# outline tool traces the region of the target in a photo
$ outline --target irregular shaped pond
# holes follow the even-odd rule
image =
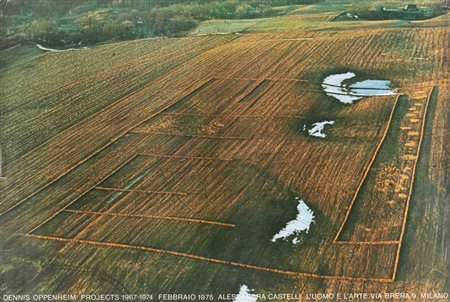
[[[322,132],[324,128],[325,125],[332,125],[336,122],[332,121],[325,121],[321,122],[317,122],[311,125],[314,127],[308,130],[308,134],[311,136],[322,138],[326,138],[326,134]],[[304,128],[305,130],[305,127]]]
[[[40,49],[44,51],[51,52],[64,52],[71,51],[82,50],[86,50],[87,48],[88,47],[77,48],[59,49],[48,48],[43,46],[39,44],[36,44],[36,46]]]
[[[381,95],[390,95],[395,94],[395,91],[390,89],[390,81],[386,80],[365,80],[363,81],[354,83],[349,86],[352,93],[359,95],[368,95],[372,96]]]
[[[353,78],[356,76],[353,72],[348,72],[344,73],[330,75],[325,78],[322,84],[322,87],[327,94],[337,99],[345,104],[351,104],[355,101],[363,98],[364,97],[371,96],[392,95],[396,93],[396,91],[390,88],[390,81],[386,80],[366,80],[353,83],[349,85],[344,84],[344,82]]]
[[[284,228],[274,235],[271,241],[275,242],[279,239],[286,239],[294,234],[296,236],[292,240],[292,244],[297,244],[299,241],[298,235],[303,231],[308,232],[311,224],[314,220],[314,214],[312,210],[307,206],[305,202],[298,197],[294,198],[298,201],[297,209],[298,213],[295,219],[288,222]]]

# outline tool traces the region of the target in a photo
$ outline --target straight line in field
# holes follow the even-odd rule
[[[105,191],[111,191],[129,193],[136,193],[155,194],[159,194],[174,195],[178,195],[185,196],[189,194],[185,192],[160,191],[147,190],[131,189],[112,188],[108,187],[96,186],[93,189]]]
[[[311,83],[319,83],[314,81],[309,80],[305,80],[293,78],[279,77],[217,77],[214,79],[221,80],[235,80],[254,81],[260,81],[264,80],[273,81],[302,82]]]
[[[135,134],[152,135],[164,135],[169,136],[186,137],[201,138],[210,139],[214,139],[235,140],[252,140],[257,139],[259,138],[253,137],[245,137],[225,136],[214,136],[210,135],[190,134],[184,134],[169,132],[159,132],[140,130],[135,130],[130,132]]]
[[[307,41],[316,39],[312,37],[308,37],[306,38],[290,38],[274,39],[269,39],[263,40],[261,41],[267,42],[271,42],[288,41]]]
[[[364,97],[377,98],[384,98],[394,96],[402,95],[402,93],[400,93],[396,92],[391,94],[377,95],[371,95],[355,93],[344,93],[334,92],[331,94],[335,95],[348,96],[352,96],[364,98]],[[365,89],[370,90],[372,89],[366,88],[357,88],[360,89]],[[376,90],[378,89],[374,89],[372,90]],[[331,86],[330,84],[329,86]]]
[[[309,83],[341,88],[341,86],[332,84],[326,84],[321,82],[310,80],[294,78],[280,77],[217,77],[214,79],[221,80],[230,80],[253,81],[259,81],[261,82],[265,80],[269,81],[300,82]],[[358,87],[358,89],[363,90],[387,90],[384,88],[380,88],[362,87]],[[357,95],[365,97],[364,96],[368,97],[372,95]],[[312,89],[311,90],[320,91],[322,92],[322,90]],[[310,89],[304,89],[306,90],[310,90]],[[340,93],[336,93],[334,94],[338,94]],[[346,95],[348,94],[344,94],[342,95]]]
[[[83,196],[90,191],[96,186],[108,178],[123,167],[125,166],[134,159],[136,158],[136,154],[127,160],[112,171],[104,177],[93,186],[88,189],[81,194],[55,213],[49,218],[44,221],[37,226],[32,229],[32,230],[28,231],[28,233],[32,233],[45,224],[54,218],[61,213],[66,209],[77,201]]]
[[[400,244],[400,241],[335,241],[334,244],[343,245],[396,245]]]
[[[153,157],[161,158],[178,159],[198,160],[217,161],[234,161],[238,159],[230,158],[225,158],[211,157],[191,156],[184,156],[174,155],[162,154],[144,153],[140,153],[136,155],[138,156]]]
[[[214,225],[233,228],[237,225],[233,224],[216,221],[192,218],[180,217],[167,216],[155,215],[136,214],[122,213],[106,212],[88,211],[76,210],[66,209],[64,212],[80,214],[88,214],[100,216],[126,217],[127,218],[145,218],[161,220],[169,220],[186,222],[190,222],[203,224]]]
[[[338,280],[359,281],[363,282],[368,281],[387,283],[394,282],[389,278],[367,278],[343,276],[323,275],[282,270],[283,269],[278,269],[263,267],[219,259],[200,256],[193,254],[168,250],[149,247],[109,242],[96,241],[90,240],[76,239],[61,237],[41,235],[37,235],[28,233],[24,236],[35,238],[55,241],[76,243],[96,246],[121,248],[144,251],[181,257],[219,264],[232,266],[236,267],[256,270],[279,274],[287,276],[291,276],[297,278],[308,278],[323,279]]]
[[[302,119],[307,117],[303,115],[291,115],[287,114],[283,115],[260,115],[238,114],[214,114],[192,113],[186,113],[184,112],[180,113],[172,112],[170,113],[161,113],[161,115],[178,116],[191,116],[212,117],[234,118],[245,118],[254,119],[258,118],[265,119],[275,118],[284,119]]]
[[[416,156],[413,167],[412,172],[412,179],[409,188],[404,215],[401,232],[399,239],[399,243],[396,254],[393,273],[392,277],[392,281],[396,281],[395,280],[397,273],[400,256],[401,249],[405,232],[410,203],[412,193],[415,179],[416,168],[420,153],[423,139],[425,125],[429,104],[435,88],[435,86],[433,86],[430,91],[428,95],[423,115],[420,136]]]
[[[349,217],[351,211],[358,196],[361,189],[378,154],[380,149],[384,142],[391,125],[391,124],[398,101],[401,95],[399,94],[396,98],[388,120],[386,128],[380,141],[376,148],[374,153],[369,163],[359,184],[353,196],[350,204],[345,215],[344,219],[339,228],[332,243],[342,242],[346,242],[338,240],[341,233]]]
[[[193,93],[197,91],[206,85],[214,81],[214,78],[210,78],[203,81],[198,84],[191,89],[182,96],[178,98],[174,101],[166,105],[158,111],[146,118],[140,121],[136,124],[126,129],[110,140],[104,145],[98,149],[94,151],[89,155],[77,163],[73,165],[61,174],[52,180],[45,184],[35,191],[0,213],[0,216],[4,215],[22,204],[32,197],[51,185],[81,165],[97,155],[101,152],[132,131],[146,122],[165,111],[171,107],[175,104],[181,101]],[[102,110],[94,114],[95,115],[99,114],[117,103],[133,94],[137,93],[137,91],[131,94],[112,104],[108,106]],[[65,131],[63,131],[55,135],[56,136],[60,135]],[[75,127],[78,123],[70,127],[69,128]],[[43,144],[48,143],[44,142]]]
[[[321,82],[310,80],[301,79],[293,78],[271,77],[217,77],[213,79],[220,80],[231,80],[252,81],[256,81],[265,80],[272,81],[299,82],[308,83],[320,85],[325,85],[330,87],[334,87],[341,88],[341,86],[337,85],[329,84],[325,84]],[[406,91],[415,90],[419,89],[415,86],[399,87],[393,87],[392,89],[399,91]],[[366,90],[386,90],[383,88],[379,88],[361,87],[357,89]],[[305,90],[312,91],[323,92],[323,90],[317,89],[310,89],[302,87],[298,87],[299,90]],[[375,96],[369,96],[372,97],[377,97]],[[338,92],[334,94],[339,94]]]
[[[253,85],[251,87],[250,91],[247,90],[239,96],[236,97],[234,101],[234,102],[238,103],[241,102],[251,94],[256,91],[265,80],[263,79],[259,79],[261,80],[254,81]]]
[[[333,92],[333,94],[344,95],[361,96],[370,97],[383,96],[387,96],[385,95],[366,95],[354,93],[348,92],[350,93],[343,93]],[[386,88],[366,87],[358,87],[354,89],[361,90],[368,90],[383,91],[387,90]],[[325,83],[321,83],[321,85],[331,87],[343,88],[341,86],[332,84]],[[393,94],[391,94],[386,95],[389,96]],[[390,88],[393,89],[397,89],[395,88]]]

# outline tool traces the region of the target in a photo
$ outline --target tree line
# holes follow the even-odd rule
[[[104,41],[133,39],[157,36],[169,36],[180,35],[196,27],[200,21],[215,19],[235,19],[268,17],[280,13],[272,8],[279,5],[309,4],[316,0],[148,0],[144,1],[128,0],[73,0],[69,1],[49,0],[0,0],[1,47],[5,48],[21,42],[30,42],[43,43],[49,46],[69,47],[99,43]]]

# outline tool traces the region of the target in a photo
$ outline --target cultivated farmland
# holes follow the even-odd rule
[[[332,18],[340,12],[318,12],[307,15],[297,14],[255,22],[246,34],[209,35],[115,43],[72,52],[40,53],[21,45],[7,54],[18,61],[2,65],[2,142],[4,160],[0,210],[2,222],[2,291],[7,294],[31,293],[237,293],[244,283],[256,293],[373,292],[448,292],[448,213],[449,137],[448,15],[421,22],[376,21],[334,22]],[[366,96],[350,105],[324,93],[321,83],[327,75],[354,71],[358,80],[389,79],[394,92],[390,95]],[[315,213],[310,229],[285,240],[270,239],[296,217],[299,198]],[[308,131],[314,123],[334,121],[324,128],[325,137],[312,137]]]

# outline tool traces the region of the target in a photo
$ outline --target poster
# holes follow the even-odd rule
[[[1,101],[0,276],[1,301],[449,301],[449,155],[449,24],[448,1],[434,0],[407,1],[351,0],[133,0],[2,0],[1,7],[0,97]]]

